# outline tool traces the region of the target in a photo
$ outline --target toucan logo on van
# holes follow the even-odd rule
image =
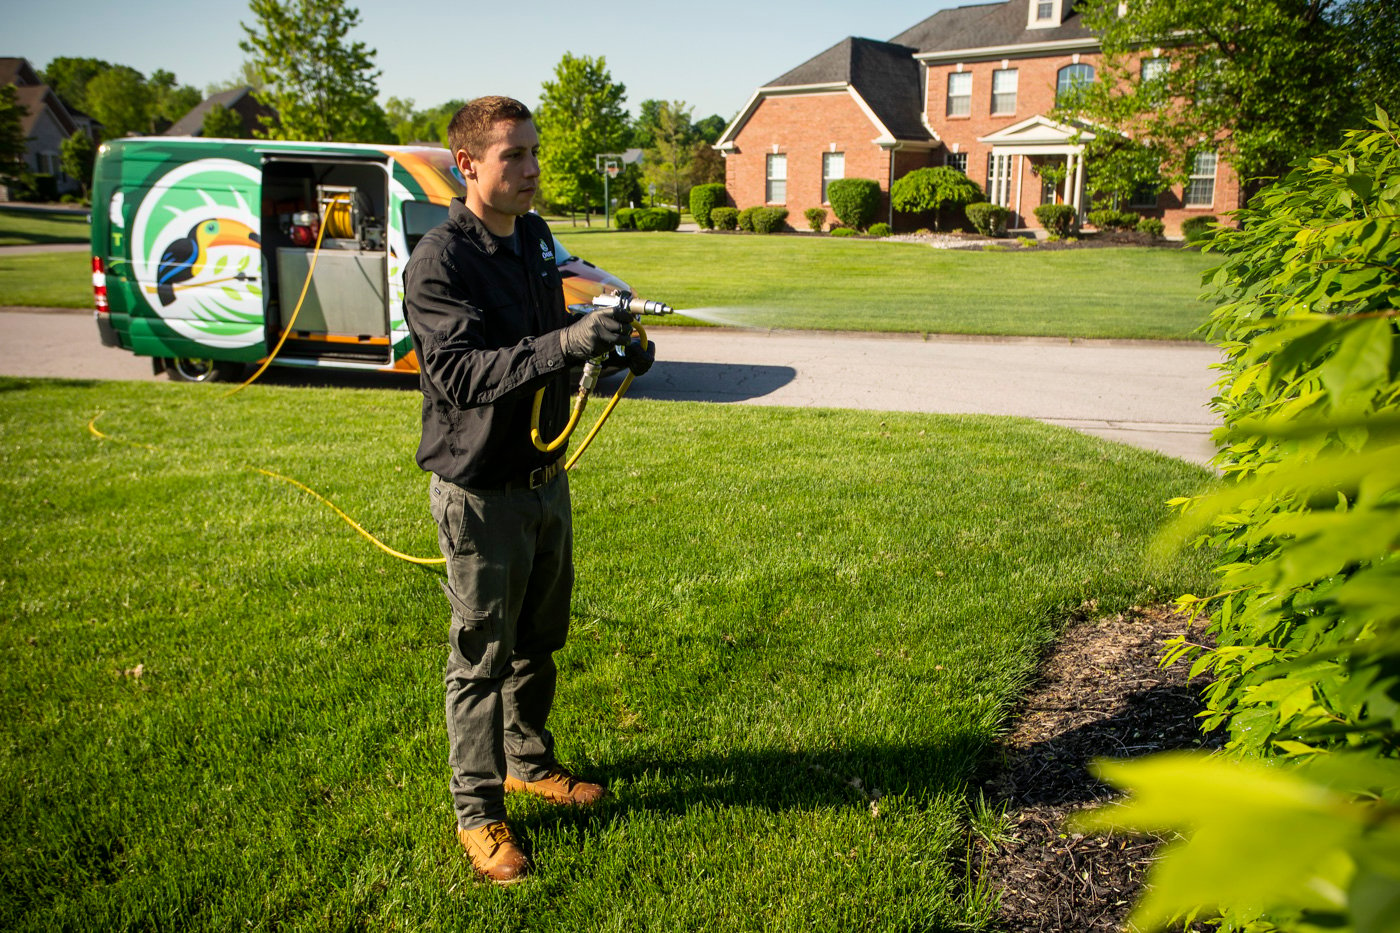
[[[145,188],[130,190],[129,196],[140,197],[131,231],[132,268],[144,300],[179,335],[213,346],[227,348],[247,347],[263,340],[263,297],[261,287],[260,221],[248,202],[257,203],[261,179],[257,169],[229,159],[203,159],[177,166]]]

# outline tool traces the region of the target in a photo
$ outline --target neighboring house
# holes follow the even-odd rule
[[[244,86],[212,95],[197,105],[164,131],[163,136],[202,136],[205,118],[215,106],[222,106],[238,115],[247,138],[254,138],[255,132],[277,123],[277,113],[259,101],[252,87]]]
[[[1058,94],[1078,82],[1095,80],[1101,59],[1099,42],[1083,25],[1070,0],[1007,0],[941,11],[886,42],[851,37],[757,90],[715,146],[726,156],[726,186],[737,207],[780,203],[798,218],[807,207],[828,206],[825,185],[837,176],[877,179],[886,197],[881,215],[893,223],[900,219],[887,202],[891,182],[917,167],[953,165],[983,186],[989,199],[1011,210],[1010,227],[1038,228],[1033,209],[1044,202],[1070,203],[1087,210],[1082,140],[1092,138],[1093,128],[1061,124],[1049,116]],[[1173,234],[1188,216],[1232,210],[1242,205],[1239,180],[1228,165],[1209,152],[1198,155],[1189,183],[1156,196],[1144,195],[1121,207],[1162,219]],[[1146,74],[1167,64],[1159,50],[1144,50],[1140,66]]]
[[[48,85],[43,83],[28,61],[24,58],[0,57],[0,85],[15,85],[18,104],[26,111],[21,119],[22,131],[27,141],[26,166],[32,174],[54,176],[58,193],[75,193],[81,191],[81,183],[64,173],[61,163],[61,146],[63,141],[80,129],[95,137],[100,127],[86,115],[69,109]],[[0,200],[9,200],[9,191],[0,185]]]

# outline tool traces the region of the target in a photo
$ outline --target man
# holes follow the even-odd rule
[[[546,223],[529,212],[539,177],[538,136],[527,107],[508,97],[483,97],[460,108],[449,126],[449,144],[468,191],[450,206],[449,219],[422,238],[405,269],[405,309],[421,370],[422,436],[416,460],[431,476],[430,501],[447,567],[446,593],[451,607],[450,648],[445,675],[452,792],[460,840],[478,873],[499,884],[525,877],[531,867],[506,821],[505,792],[533,793],[562,804],[590,805],[605,797],[605,788],[570,775],[555,759],[553,738],[546,726],[557,680],[553,653],[565,644],[573,579],[571,508],[562,450],[542,453],[531,441],[531,408],[536,390],[544,389],[539,432],[553,439],[568,421],[570,367],[629,342],[633,321],[624,311],[594,312],[575,319],[567,312]],[[644,372],[651,359],[632,345],[627,356],[634,372]]]

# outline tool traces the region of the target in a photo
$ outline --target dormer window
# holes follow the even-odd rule
[[[1065,9],[1069,4],[1070,0],[1028,0],[1028,12],[1027,29],[1043,29],[1059,27],[1062,23]]]

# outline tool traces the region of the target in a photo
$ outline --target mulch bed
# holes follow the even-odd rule
[[[1095,757],[1131,758],[1172,749],[1217,747],[1218,734],[1202,735],[1197,721],[1202,680],[1187,683],[1188,664],[1158,667],[1166,640],[1186,630],[1187,619],[1168,607],[1150,607],[1074,623],[1056,643],[1042,665],[1039,684],[1023,703],[1011,732],[1001,740],[993,772],[983,775],[982,792],[992,806],[1006,808],[1011,837],[993,845],[979,839],[971,855],[978,878],[1000,897],[999,927],[1011,933],[1121,931],[1162,839],[1153,836],[1080,834],[1064,828],[1070,814],[1111,800],[1117,793],[1091,776],[1086,767]]]

